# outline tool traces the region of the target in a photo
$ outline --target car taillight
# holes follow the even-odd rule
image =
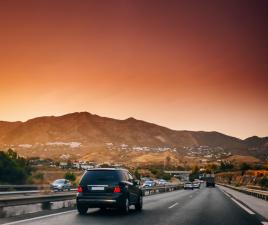
[[[77,188],[78,193],[82,193],[83,192],[83,188],[80,186],[78,186],[78,190]]]
[[[121,192],[121,188],[118,186],[117,185],[114,189],[114,193],[120,193]]]

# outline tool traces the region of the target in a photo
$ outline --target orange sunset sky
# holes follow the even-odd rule
[[[91,1],[77,0],[31,0],[2,0],[0,6],[0,120],[13,121],[20,120],[24,121],[34,117],[48,115],[60,115],[77,111],[88,111],[95,114],[120,119],[133,117],[179,130],[194,130],[217,131],[242,138],[254,135],[268,136],[268,2],[264,0],[257,1],[237,0],[218,1],[216,0],[206,1],[110,0]]]

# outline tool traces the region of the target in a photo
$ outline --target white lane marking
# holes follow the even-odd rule
[[[168,207],[170,209],[176,206],[177,205],[179,204],[177,202],[172,205]]]
[[[37,217],[32,218],[28,219],[21,220],[7,223],[1,224],[0,225],[12,225],[21,223],[26,222],[32,221],[45,218],[51,217],[55,216],[69,213],[77,211],[78,210],[69,210],[69,211],[58,213],[51,214]]]
[[[227,197],[231,198],[233,197],[224,190],[220,188],[218,189],[222,191],[221,192],[225,194]]]
[[[233,198],[231,196],[231,200],[232,200],[238,205],[242,208],[247,212],[252,215],[255,214],[255,213],[243,205],[239,202]]]
[[[223,192],[227,197],[231,198],[231,197],[227,192],[223,191]]]
[[[260,222],[264,225],[268,225],[268,222]]]

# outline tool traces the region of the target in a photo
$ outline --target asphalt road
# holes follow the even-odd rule
[[[28,225],[74,225],[72,224],[81,225],[91,224],[98,225],[108,224],[111,225],[163,225],[252,225],[261,224],[262,219],[256,214],[251,213],[236,202],[229,196],[225,195],[219,188],[206,188],[204,187],[198,190],[183,190],[150,196],[144,198],[144,210],[141,212],[136,212],[133,208],[128,215],[123,215],[115,210],[109,210],[103,211],[96,209],[92,209],[88,210],[88,214],[84,216],[80,216],[75,210],[67,211],[56,214],[47,215],[9,223],[7,222],[3,224],[9,225],[13,224]]]

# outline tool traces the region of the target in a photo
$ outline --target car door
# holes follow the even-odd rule
[[[129,189],[129,198],[130,202],[134,204],[137,203],[139,195],[139,189],[138,184],[137,186],[134,182],[134,179],[132,175],[130,173],[126,174],[128,175],[128,181],[130,182]]]

